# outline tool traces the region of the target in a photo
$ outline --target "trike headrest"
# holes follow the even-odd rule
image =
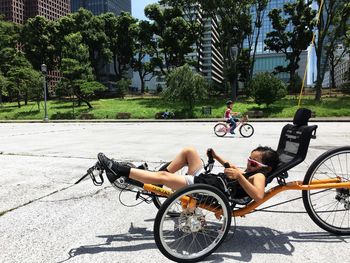
[[[308,120],[310,119],[311,115],[311,110],[305,108],[301,108],[297,110],[294,116],[293,123],[293,124],[297,126],[301,126],[308,125]]]

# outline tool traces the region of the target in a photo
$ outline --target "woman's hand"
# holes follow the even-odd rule
[[[233,165],[231,165],[231,168],[228,168],[224,169],[224,173],[228,176],[227,177],[233,180],[237,180],[241,175],[242,177],[243,172],[239,169],[237,168]]]
[[[213,150],[215,149],[209,148],[207,150],[207,155],[208,157],[210,153],[215,160],[217,156],[215,151]]]

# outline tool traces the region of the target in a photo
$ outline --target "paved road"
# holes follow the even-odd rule
[[[1,123],[0,131],[0,212],[9,211],[0,217],[0,262],[146,262],[170,262],[157,250],[153,237],[153,223],[157,211],[153,205],[143,204],[135,208],[122,206],[119,199],[130,206],[138,203],[133,195],[124,194],[119,198],[119,192],[107,184],[97,188],[88,180],[71,187],[74,182],[96,161],[96,154],[101,151],[117,159],[141,163],[145,161],[153,168],[159,167],[160,163],[173,157],[183,146],[194,145],[204,157],[206,147],[213,147],[219,153],[243,167],[251,149],[260,144],[276,147],[281,129],[285,123],[253,123],[256,131],[253,137],[246,139],[239,136],[219,138],[212,133],[213,123],[50,123],[43,124],[35,123],[27,124]],[[216,253],[207,258],[207,262],[235,261],[252,262],[348,262],[350,255],[349,245],[350,237],[339,237],[330,235],[315,225],[304,211],[301,199],[275,208],[280,211],[301,212],[299,213],[276,213],[258,212],[236,220],[237,227],[234,236],[231,232],[229,237]],[[337,146],[350,145],[350,123],[323,123],[319,124],[317,140],[312,140],[306,162],[291,170],[290,175],[293,180],[302,179],[307,167],[315,158],[326,150]],[[268,205],[300,196],[300,192],[284,192],[265,204]]]

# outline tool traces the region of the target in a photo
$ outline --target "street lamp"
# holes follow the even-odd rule
[[[47,68],[46,64],[42,64],[41,66],[41,70],[43,74],[44,78],[43,79],[44,98],[44,109],[45,111],[44,122],[48,122],[47,107],[47,101],[46,86],[46,82]]]

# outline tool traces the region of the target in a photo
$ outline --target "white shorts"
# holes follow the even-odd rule
[[[194,175],[187,175],[189,174],[184,175],[187,185],[191,185],[194,184],[194,178],[195,176],[199,176],[201,173],[205,172],[204,167],[201,167],[197,169],[193,174]]]

